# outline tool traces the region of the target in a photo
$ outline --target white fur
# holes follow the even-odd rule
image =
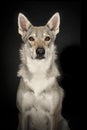
[[[54,85],[55,78],[53,77],[47,79],[46,77],[41,77],[41,75],[37,76],[35,76],[30,82],[29,84],[30,88],[34,91],[35,95],[39,95],[37,94],[41,92],[44,90],[48,87],[52,87],[53,83]]]

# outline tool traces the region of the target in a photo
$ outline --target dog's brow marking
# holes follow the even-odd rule
[[[44,36],[46,36],[46,33],[43,33]]]
[[[36,35],[34,32],[33,36],[35,37]]]

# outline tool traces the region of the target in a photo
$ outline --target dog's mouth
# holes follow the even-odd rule
[[[36,59],[39,60],[45,59],[45,57],[43,56],[36,56]]]

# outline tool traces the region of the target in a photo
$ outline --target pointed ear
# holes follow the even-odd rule
[[[26,17],[21,13],[19,13],[18,18],[18,31],[20,35],[22,35],[28,30],[29,26],[31,26],[32,25]]]
[[[54,31],[52,32],[56,35],[59,31],[60,19],[59,13],[58,12],[54,14],[48,22],[47,25],[49,27],[51,31]]]

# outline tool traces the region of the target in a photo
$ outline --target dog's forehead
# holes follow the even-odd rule
[[[51,32],[50,31],[46,26],[38,26],[40,27],[33,26],[32,28],[31,35],[36,36],[43,36],[50,35]]]

